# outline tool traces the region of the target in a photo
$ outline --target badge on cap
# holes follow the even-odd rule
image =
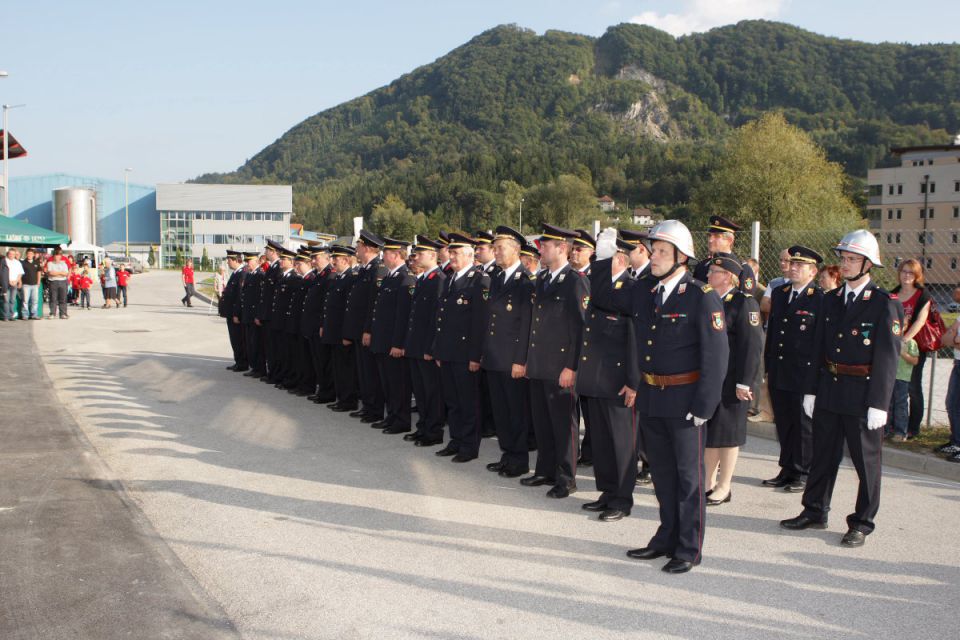
[[[748,315],[749,324],[752,326],[760,326],[760,313],[751,311]]]
[[[753,289],[754,287],[754,283],[753,279],[748,277],[744,281],[744,287],[747,289]]]
[[[721,331],[724,329],[724,325],[723,314],[720,312],[712,312],[712,327],[716,330]]]

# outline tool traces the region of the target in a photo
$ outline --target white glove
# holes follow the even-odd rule
[[[873,408],[868,408],[867,419],[867,428],[870,430],[876,430],[886,425],[887,421],[887,413],[888,412]]]
[[[815,395],[806,394],[803,396],[802,407],[805,414],[808,418],[812,418],[813,415],[816,397]]]
[[[692,420],[695,426],[699,427],[706,423],[708,419],[696,417],[691,413],[688,413],[686,417],[687,420]]]
[[[597,259],[600,260],[612,257],[616,253],[617,247],[616,243],[617,231],[613,228],[605,228],[597,237],[595,253]]]

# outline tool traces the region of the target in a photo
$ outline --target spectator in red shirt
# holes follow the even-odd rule
[[[182,281],[185,291],[185,295],[181,300],[182,304],[188,307],[192,307],[190,298],[195,295],[194,280],[194,272],[192,259],[188,259],[182,270]]]
[[[79,281],[80,297],[80,308],[90,309],[90,292],[93,282],[89,268],[84,268],[80,275]]]
[[[123,306],[126,307],[128,302],[127,293],[127,286],[132,273],[126,265],[121,265],[116,273],[119,297],[122,298]]]

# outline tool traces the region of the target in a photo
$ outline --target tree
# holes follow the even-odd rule
[[[184,258],[183,253],[180,247],[178,246],[175,253],[175,267],[182,267],[184,264]]]
[[[744,224],[758,219],[764,229],[846,229],[861,226],[861,218],[856,207],[847,195],[846,178],[840,165],[828,161],[823,150],[814,143],[808,134],[788,123],[782,114],[774,112],[766,114],[736,131],[722,153],[719,166],[710,179],[702,184],[694,193],[694,203],[700,224],[711,213],[726,214]]]
[[[402,240],[412,240],[414,235],[427,233],[427,217],[421,212],[415,213],[397,196],[390,194],[379,204],[374,207],[370,219],[370,227],[376,233],[382,236],[387,236]]]
[[[153,245],[151,245],[149,251],[147,260],[149,267],[156,267],[156,256]]]
[[[204,246],[203,250],[200,263],[201,271],[206,271],[210,270],[211,264],[210,266],[210,261],[207,248]]]
[[[563,174],[551,182],[537,185],[528,190],[525,200],[525,216],[525,229],[537,229],[544,222],[568,228],[581,227],[599,216],[596,196],[591,185],[575,175]]]

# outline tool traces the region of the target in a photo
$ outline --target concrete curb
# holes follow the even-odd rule
[[[948,462],[932,454],[920,454],[912,452],[899,450],[892,447],[883,447],[883,464],[892,467],[911,472],[930,475],[960,483],[960,464]],[[747,421],[747,431],[749,435],[772,440],[777,440],[776,430],[774,424],[769,422],[755,422]]]

